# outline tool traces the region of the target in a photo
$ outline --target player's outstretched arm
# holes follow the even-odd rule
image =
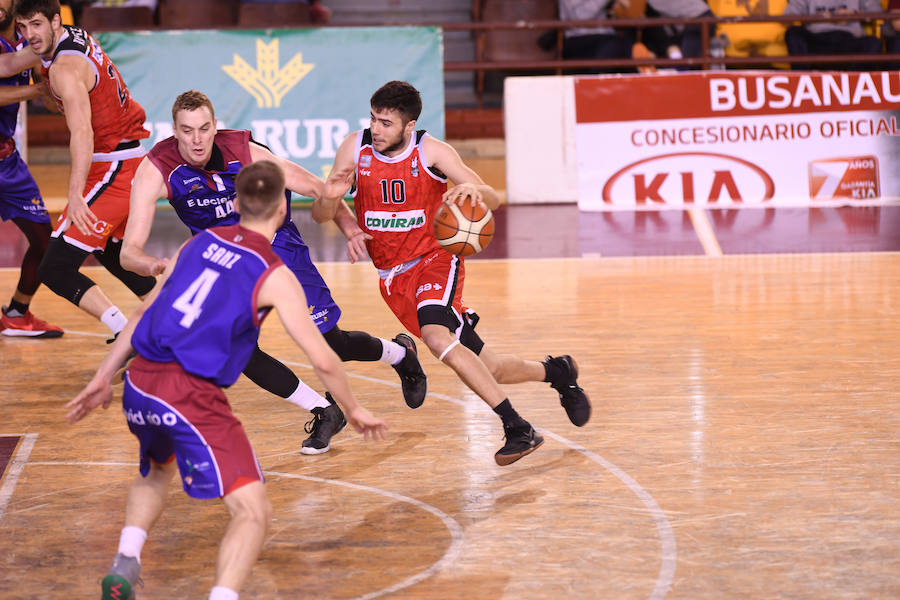
[[[0,78],[11,77],[27,69],[40,67],[40,57],[33,51],[31,47],[27,46],[15,52],[0,54]]]
[[[478,174],[464,163],[455,149],[445,142],[429,136],[425,138],[424,143],[425,153],[430,164],[442,171],[455,185],[443,194],[443,201],[463,204],[468,197],[471,204],[482,203],[493,211],[500,206],[500,198],[493,187],[485,183]]]
[[[4,106],[24,101],[36,99],[41,97],[42,93],[41,89],[43,85],[33,84],[32,85],[20,86],[13,85],[7,86],[0,86],[0,106]]]
[[[57,58],[50,70],[50,83],[56,94],[62,99],[66,121],[70,134],[70,154],[71,166],[68,190],[68,219],[85,235],[94,228],[97,218],[85,202],[83,192],[90,168],[94,149],[88,81],[93,81],[93,74],[86,71],[90,68],[86,60],[74,55],[62,55]]]
[[[322,223],[335,218],[342,202],[355,180],[355,154],[354,149],[356,134],[354,133],[346,137],[338,149],[333,166],[325,183],[323,196],[320,200],[316,200],[313,205],[312,216],[317,222]]]
[[[302,288],[292,273],[285,266],[280,266],[267,277],[260,288],[257,300],[258,306],[272,306],[277,311],[286,331],[309,358],[316,373],[343,409],[350,424],[367,439],[384,438],[384,433],[387,429],[384,421],[374,416],[354,398],[340,359],[328,345],[305,310],[307,303]]]
[[[162,274],[154,288],[131,317],[125,327],[118,335],[107,356],[98,368],[93,378],[81,392],[72,400],[66,404],[68,422],[72,424],[82,419],[94,409],[102,405],[104,409],[108,408],[112,399],[112,377],[125,361],[132,351],[131,341],[132,335],[141,317],[156,298],[161,288],[171,271],[171,266]],[[178,252],[171,263],[174,267]]]
[[[301,195],[315,199],[322,197],[324,182],[320,178],[301,166],[293,162],[275,155],[271,151],[255,142],[250,142],[250,152],[253,162],[264,160],[269,160],[280,166],[285,175],[285,187],[289,190]]]
[[[132,184],[129,212],[120,258],[123,268],[142,275],[156,276],[163,272],[169,261],[149,254],[144,251],[153,223],[157,199],[168,197],[168,191],[162,174],[146,156],[139,165]]]

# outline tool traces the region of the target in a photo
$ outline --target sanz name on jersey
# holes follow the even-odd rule
[[[241,258],[241,255],[226,249],[215,243],[210,243],[209,245],[202,255],[202,258],[206,259],[218,265],[231,269],[236,262]]]

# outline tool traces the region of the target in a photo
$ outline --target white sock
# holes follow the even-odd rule
[[[139,527],[133,526],[126,526],[121,531],[118,549],[118,553],[135,558],[140,562],[140,557],[142,549],[147,537],[147,532]]]
[[[239,596],[238,593],[228,588],[221,586],[214,586],[211,591],[208,600],[238,600]]]
[[[380,361],[386,362],[392,365],[396,365],[405,358],[407,350],[405,347],[395,342],[379,338],[382,343],[383,351]]]
[[[127,323],[127,318],[121,313],[117,307],[112,306],[103,313],[100,318],[101,322],[107,326],[112,332],[115,335],[122,331]]]
[[[313,389],[307,385],[303,381],[299,381],[297,388],[286,400],[308,410],[318,407],[323,408],[329,406],[329,403]]]

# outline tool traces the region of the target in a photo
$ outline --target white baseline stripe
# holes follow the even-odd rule
[[[3,484],[0,488],[0,519],[1,521],[6,511],[7,506],[11,498],[18,479],[28,459],[39,434],[31,433],[26,434],[11,462]]]

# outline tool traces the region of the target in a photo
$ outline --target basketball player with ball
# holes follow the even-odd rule
[[[474,331],[479,317],[462,303],[465,268],[464,258],[445,249],[434,234],[437,212],[459,212],[450,223],[454,229],[473,230],[465,235],[479,246],[459,241],[450,230],[446,247],[464,256],[478,250],[492,236],[490,212],[501,204],[497,192],[465,164],[450,145],[414,128],[422,107],[420,93],[408,82],[390,81],[372,95],[370,127],[350,134],[340,146],[322,198],[313,203],[313,217],[320,223],[333,218],[348,191],[353,198],[360,230],[347,240],[348,254],[352,263],[368,254],[379,273],[382,298],[410,333],[421,338],[435,357],[455,371],[462,381],[483,399],[503,421],[505,444],[495,453],[495,462],[503,467],[534,451],[544,440],[529,423],[517,413],[499,385],[532,381],[547,381],[557,392],[571,422],[580,428],[590,419],[591,406],[587,396],[577,383],[578,368],[571,356],[547,357],[542,363],[492,351]],[[442,233],[449,220],[442,214],[437,230]],[[448,179],[456,184],[447,190]]]

